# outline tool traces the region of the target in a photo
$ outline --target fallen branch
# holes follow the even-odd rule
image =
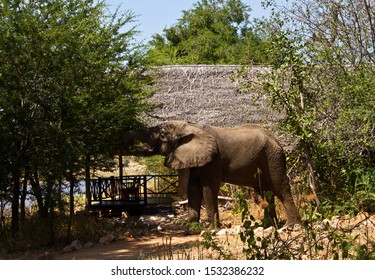
[[[233,201],[235,201],[235,198],[222,196],[218,196],[218,200]],[[179,201],[178,204],[180,205],[184,205],[188,203],[188,200],[181,200],[183,201]]]

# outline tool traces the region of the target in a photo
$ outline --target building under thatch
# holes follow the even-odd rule
[[[262,101],[255,102],[252,93],[248,94],[238,93],[239,83],[233,79],[235,73],[241,69],[241,66],[189,65],[191,66],[167,66],[159,67],[161,74],[157,84],[158,89],[151,99],[157,106],[149,122],[156,123],[167,120],[183,120],[191,122],[198,122],[218,126],[233,126],[248,123],[262,124],[269,127],[278,117],[278,114],[272,111],[264,105]],[[257,66],[250,69],[249,71],[261,73],[265,71],[264,67]]]
[[[245,124],[257,124],[271,129],[277,136],[287,150],[292,149],[294,145],[290,135],[281,134],[279,130],[275,129],[275,123],[281,118],[280,114],[270,109],[265,103],[265,99],[254,98],[255,93],[239,93],[240,83],[236,78],[236,73],[241,70],[241,66],[215,65],[181,65],[177,66],[164,66],[158,67],[160,74],[156,87],[158,88],[155,94],[149,100],[158,106],[148,118],[148,123],[154,125],[169,120],[181,120],[191,122],[197,122],[216,126],[227,127]],[[247,69],[246,79],[254,79],[265,72],[268,68],[261,66],[254,66]]]

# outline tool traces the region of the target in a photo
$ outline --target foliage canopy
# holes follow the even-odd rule
[[[164,29],[163,34],[156,34],[150,42],[150,46],[147,56],[147,63],[154,65],[193,64],[246,64],[250,62],[255,63],[263,63],[267,62],[267,56],[266,51],[267,43],[256,29],[252,27],[249,21],[249,14],[252,9],[240,0],[201,0],[195,4],[192,9],[184,11],[181,17],[175,25]]]
[[[0,196],[12,196],[13,220],[13,230],[18,231],[18,196],[24,204],[26,193],[31,192],[37,199],[39,209],[43,212],[53,211],[54,204],[61,191],[53,187],[59,182],[70,180],[74,186],[75,177],[85,168],[94,167],[102,167],[109,149],[118,139],[120,131],[140,123],[140,113],[148,109],[146,98],[148,94],[144,86],[152,82],[152,78],[145,74],[146,70],[140,63],[134,38],[136,31],[132,25],[135,17],[130,12],[110,14],[106,10],[104,1],[81,0],[63,1],[8,1],[2,0],[0,4],[0,94]],[[22,190],[20,184],[22,178],[23,183]],[[31,191],[27,186],[31,183]]]

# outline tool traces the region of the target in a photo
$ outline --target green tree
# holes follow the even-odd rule
[[[0,188],[12,191],[12,225],[13,233],[17,233],[19,228],[19,197],[26,192],[28,182],[32,187],[31,192],[36,198],[42,216],[49,217],[53,216],[56,199],[60,191],[56,186],[59,182],[67,180],[71,182],[70,192],[72,196],[76,179],[83,169],[95,164],[102,167],[104,159],[109,159],[109,148],[117,142],[121,131],[140,123],[140,114],[148,108],[146,98],[149,93],[145,86],[152,82],[152,78],[145,74],[146,69],[139,64],[138,48],[133,39],[136,31],[132,25],[135,17],[131,12],[108,14],[104,1],[82,0],[65,1],[61,0],[51,1],[11,1],[1,0],[0,5],[0,92],[0,177]]]
[[[297,142],[294,160],[302,164],[298,175],[303,175],[306,169],[306,183],[317,188],[318,195],[323,198],[322,209],[329,213],[341,211],[352,213],[363,210],[374,211],[375,199],[375,117],[375,77],[374,58],[375,40],[374,3],[365,0],[357,1],[348,0],[322,1],[303,0],[293,4],[291,9],[275,13],[263,26],[269,30],[271,40],[270,56],[272,60],[272,69],[264,75],[258,84],[250,83],[250,88],[256,88],[261,96],[268,96],[271,107],[284,113],[280,128],[294,136]]]
[[[163,34],[156,34],[150,42],[150,46],[147,56],[147,62],[152,65],[177,64],[242,64],[251,62],[256,63],[263,63],[267,61],[266,51],[264,51],[267,44],[256,31],[256,29],[250,27],[249,16],[250,8],[240,0],[201,0],[191,9],[183,12],[182,16],[174,26],[165,29]]]

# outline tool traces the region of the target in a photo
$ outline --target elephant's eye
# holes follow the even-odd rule
[[[163,141],[166,141],[167,139],[165,131],[161,131],[160,135],[160,139]]]

